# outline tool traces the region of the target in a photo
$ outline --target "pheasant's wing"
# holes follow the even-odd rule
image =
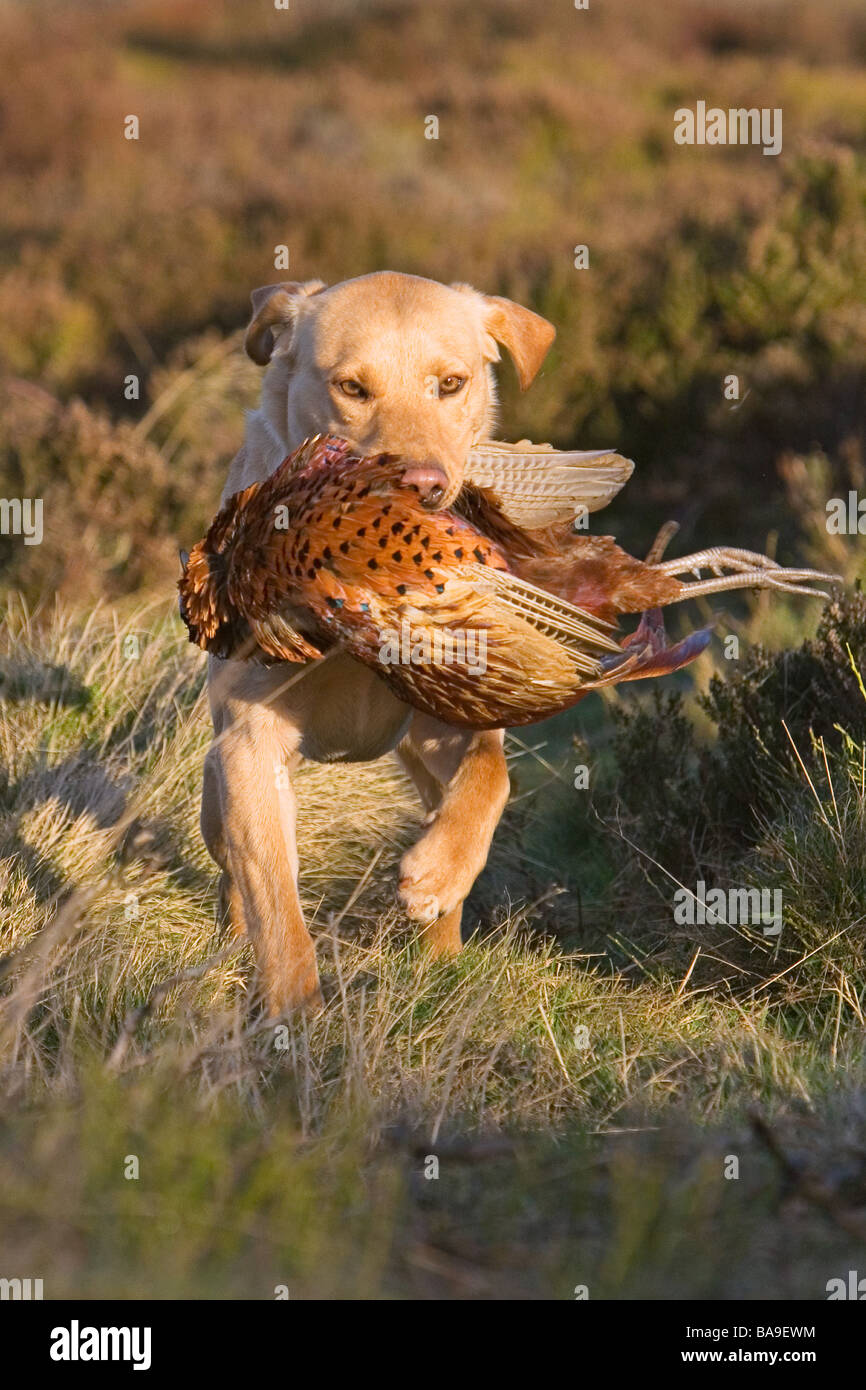
[[[408,590],[399,605],[370,602],[367,611],[361,614],[349,594],[339,616],[343,640],[350,653],[373,668],[400,699],[448,724],[477,729],[522,725],[544,719],[576,703],[590,688],[609,681],[601,659],[604,654],[630,665],[631,659],[612,637],[610,625],[493,566],[466,564],[447,576],[433,603],[424,585]]]
[[[607,505],[631,477],[634,467],[631,461],[612,451],[556,451],[548,444],[536,445],[528,441],[512,444],[495,441],[481,441],[470,451],[464,480],[485,492],[509,520],[530,531],[572,519],[586,512],[595,512]]]
[[[617,657],[619,669],[632,660],[614,639],[612,624],[536,587],[492,563],[497,557],[479,546],[477,564],[467,556],[466,533],[457,519],[438,513],[424,521],[442,549],[434,552],[421,536],[416,566],[403,551],[403,583],[380,583],[381,569],[367,570],[364,577],[349,563],[353,545],[345,540],[349,554],[332,553],[329,567],[321,566],[303,587],[303,595],[323,637],[340,643],[348,653],[374,670],[401,700],[449,724],[479,729],[531,723],[576,703],[589,687],[609,681],[601,657]],[[445,548],[450,543],[453,552],[446,563]]]
[[[492,614],[504,609],[510,617],[519,620],[565,649],[577,669],[591,676],[601,675],[602,668],[597,652],[622,655],[622,648],[613,636],[614,624],[599,616],[576,606],[540,587],[510,572],[479,565],[467,567],[472,573],[472,586],[476,593],[486,598]]]

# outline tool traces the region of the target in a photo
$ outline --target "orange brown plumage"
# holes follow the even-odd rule
[[[401,699],[445,722],[481,729],[534,722],[574,703],[594,687],[671,671],[693,659],[710,639],[707,629],[668,646],[658,608],[699,592],[756,585],[806,592],[813,571],[787,571],[749,552],[716,550],[662,564],[636,560],[608,537],[581,535],[563,518],[576,512],[562,479],[589,478],[597,506],[629,476],[617,454],[573,456],[594,461],[591,469],[561,474],[554,503],[539,500],[537,449],[530,456],[528,502],[521,500],[520,471],[511,458],[506,488],[495,480],[496,453],[449,511],[432,510],[437,480],[408,460],[386,455],[358,459],[346,442],[327,435],[305,442],[267,479],[230,499],[187,559],[179,586],[182,613],[194,643],[222,658],[301,662],[317,658],[336,644],[376,671]],[[614,629],[619,614],[646,611],[635,633],[618,641]],[[696,569],[698,562],[717,577],[687,584],[676,576]],[[544,518],[540,526],[526,526],[524,517]]]

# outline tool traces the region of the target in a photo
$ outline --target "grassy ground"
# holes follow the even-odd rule
[[[824,1298],[827,1280],[861,1267],[866,1215],[864,598],[863,538],[827,535],[825,501],[864,484],[866,32],[859,4],[752,3],[527,7],[523,2],[296,5],[287,12],[224,0],[132,0],[107,6],[2,4],[4,216],[0,246],[0,494],[45,499],[44,544],[0,539],[0,575],[10,594],[0,634],[0,1276],[44,1278],[46,1297],[238,1297],[467,1298],[679,1297]],[[508,738],[513,797],[466,916],[471,939],[458,962],[427,966],[392,906],[397,861],[420,815],[396,765],[304,770],[299,778],[304,905],[318,943],[327,1003],[323,1016],[274,1029],[250,1013],[250,953],[217,936],[214,873],[197,831],[198,790],[208,730],[201,659],[186,646],[171,596],[178,555],[209,519],[260,377],[238,348],[250,288],[275,279],[273,246],[286,242],[291,276],[335,278],[388,265],[514,295],[556,321],[557,349],[525,400],[503,368],[503,435],[621,448],[640,465],[609,526],[637,551],[672,514],[683,550],[721,540],[837,569],[853,588],[840,608],[759,599],[720,616],[718,636],[739,638],[737,657],[709,656],[660,691],[592,696],[574,713]],[[672,144],[673,109],[699,100],[784,108],[784,151],[682,149]],[[674,922],[672,894],[698,882],[782,889],[783,934]],[[750,395],[732,411],[721,390],[731,371]],[[587,242],[591,270],[573,269],[573,246]],[[426,114],[440,115],[440,141],[423,140]],[[121,135],[128,112],[141,119],[139,142]]]
[[[284,1283],[294,1296],[567,1297],[581,1284],[595,1297],[821,1297],[828,1278],[855,1265],[864,1198],[862,889],[864,885],[862,743],[833,750],[832,784],[791,789],[788,815],[760,843],[783,857],[787,927],[776,950],[749,932],[672,932],[669,907],[647,886],[615,889],[634,858],[572,791],[572,832],[587,839],[571,880],[583,879],[585,902],[555,891],[531,847],[552,810],[528,773],[510,809],[474,916],[479,928],[459,962],[429,967],[387,904],[398,857],[417,811],[396,767],[306,770],[300,779],[305,903],[318,943],[328,1002],[324,1016],[275,1029],[248,1011],[249,954],[216,939],[213,872],[196,832],[198,779],[206,737],[200,661],[183,643],[174,617],[142,612],[123,625],[106,610],[83,624],[60,611],[37,626],[16,606],[5,624],[0,890],[3,904],[0,1166],[4,1266],[43,1276],[48,1296],[269,1296]],[[852,892],[825,900],[843,861]],[[529,754],[516,743],[509,749],[517,783]],[[773,1140],[754,1127],[754,1108],[772,1125]],[[581,868],[592,861],[598,888],[593,896]],[[139,635],[139,657],[123,655],[129,635]]]

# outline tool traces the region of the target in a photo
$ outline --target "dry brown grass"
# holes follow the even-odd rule
[[[521,846],[527,795],[509,813],[492,871],[499,926],[470,942],[458,962],[431,967],[388,905],[399,855],[417,813],[397,766],[306,770],[299,780],[304,902],[317,941],[328,1003],[318,1019],[266,1023],[249,1010],[249,951],[216,939],[213,872],[196,831],[198,781],[207,734],[198,657],[182,641],[177,619],[146,609],[121,620],[98,610],[85,625],[63,609],[37,623],[13,606],[4,625],[2,740],[0,1054],[3,1260],[46,1278],[47,1296],[269,1296],[286,1282],[295,1296],[569,1297],[574,1283],[589,1280],[595,1296],[680,1295],[821,1296],[823,1284],[852,1258],[849,1232],[822,1209],[808,1210],[798,1264],[789,1259],[793,1232],[775,1206],[773,1164],[744,1124],[748,1103],[811,1116],[810,1162],[824,1174],[830,1125],[857,1170],[858,1094],[828,1110],[827,1094],[842,1066],[862,1075],[861,982],[849,977],[823,1025],[778,1007],[653,967],[616,973],[620,922],[608,918],[606,955],[566,950],[542,939],[550,888],[505,910],[509,889],[532,880],[532,853]],[[725,1154],[749,1157],[746,1207],[723,1176]],[[809,880],[813,840],[784,849],[804,870],[800,909],[816,909]],[[709,1266],[687,1234],[699,1228],[726,1258]],[[843,1184],[832,1201],[858,1220]],[[430,1155],[441,1164],[438,1183],[423,1178]],[[139,657],[124,656],[127,636],[140,637]],[[139,1179],[124,1176],[130,1155],[140,1160]],[[514,873],[526,853],[526,879]]]

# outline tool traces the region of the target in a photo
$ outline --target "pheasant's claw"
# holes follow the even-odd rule
[[[753,552],[731,547],[711,547],[687,556],[658,563],[654,567],[665,573],[673,575],[689,572],[699,573],[703,569],[710,569],[718,575],[725,569],[735,572],[748,569],[780,569],[780,565],[769,557]]]
[[[775,571],[763,569],[744,570],[730,575],[723,575],[697,582],[683,584],[677,601],[705,596],[714,593],[746,588],[757,589],[771,589],[778,592],[785,592],[814,597],[830,598],[826,590],[807,587],[813,581],[819,580],[831,583],[841,582],[840,576],[808,570],[789,570],[780,568]]]
[[[659,571],[670,576],[695,575],[695,582],[683,584],[679,598],[684,599],[742,588],[764,588],[810,596],[829,597],[826,591],[807,587],[816,581],[833,584],[841,582],[841,576],[805,568],[785,568],[767,556],[737,548],[713,547],[680,559],[666,561],[653,566]],[[701,573],[707,569],[715,577],[701,580]]]
[[[670,542],[680,529],[680,524],[670,519],[661,526],[645,558],[645,564],[657,566]]]

